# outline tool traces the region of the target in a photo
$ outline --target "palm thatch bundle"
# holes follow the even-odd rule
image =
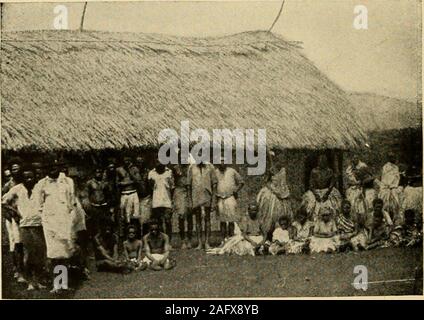
[[[1,95],[2,127],[2,150],[32,149],[43,151],[68,150],[86,151],[110,148],[117,149],[157,145],[158,132],[165,128],[173,128],[179,131],[181,121],[189,120],[191,129],[238,128],[267,129],[267,145],[295,149],[352,148],[364,143],[365,135],[356,117],[351,111],[351,105],[345,93],[325,76],[302,54],[296,45],[268,32],[249,32],[218,38],[186,38],[156,35],[120,33],[64,31],[33,31],[29,32],[4,32],[2,36],[1,53],[2,91]]]
[[[367,132],[397,130],[412,128],[420,128],[422,124],[422,105],[420,102],[414,103],[406,100],[394,98],[368,93],[350,93],[349,98],[356,113],[359,117]]]

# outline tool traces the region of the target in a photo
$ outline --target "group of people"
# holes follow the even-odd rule
[[[422,192],[421,175],[407,177],[400,170],[393,155],[383,167],[381,174],[378,178],[373,175],[369,167],[359,159],[358,155],[353,156],[343,178],[348,186],[344,198],[336,187],[336,175],[328,164],[326,155],[319,156],[317,166],[311,171],[308,190],[303,196],[299,208],[293,211],[289,187],[286,180],[286,173],[283,167],[278,173],[271,170],[266,182],[258,194],[255,202],[249,205],[247,215],[242,216],[237,225],[235,235],[219,247],[207,251],[211,254],[235,254],[239,255],[316,253],[325,252],[330,253],[348,251],[368,250],[379,247],[398,246],[415,246],[422,243]],[[402,176],[407,182],[405,186],[400,185]]]
[[[56,276],[51,270],[58,264],[79,270],[82,277],[89,278],[88,261],[93,251],[98,271],[127,273],[146,269],[169,270],[176,266],[176,260],[171,258],[173,230],[172,217],[177,216],[182,249],[191,249],[193,244],[193,229],[196,228],[196,248],[210,254],[230,254],[245,255],[332,252],[348,250],[364,250],[392,245],[415,245],[421,242],[422,187],[410,186],[402,188],[399,184],[401,174],[397,165],[390,161],[383,167],[381,179],[375,179],[367,166],[355,156],[347,170],[345,179],[348,186],[344,200],[335,186],[336,179],[324,156],[320,156],[317,167],[311,171],[308,191],[304,195],[299,208],[295,210],[284,167],[277,171],[272,164],[265,176],[263,186],[244,214],[240,209],[239,194],[245,183],[241,174],[231,166],[222,163],[215,165],[207,163],[165,166],[158,161],[152,170],[147,168],[142,157],[133,158],[125,156],[118,167],[114,159],[109,159],[106,167],[96,166],[91,179],[82,184],[70,177],[66,163],[52,159],[44,166],[40,163],[23,164],[19,159],[11,159],[4,173],[5,182],[2,189],[2,208],[15,270],[14,276],[18,282],[27,284],[27,290],[44,289],[46,275],[52,279]],[[211,214],[215,214],[220,223],[221,241],[218,247],[211,247]]]

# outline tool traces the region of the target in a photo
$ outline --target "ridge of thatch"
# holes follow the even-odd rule
[[[2,94],[2,149],[15,150],[31,148],[41,150],[88,150],[110,148],[126,148],[157,145],[157,137],[160,130],[166,128],[179,129],[181,120],[189,120],[191,129],[235,128],[267,129],[267,145],[297,149],[352,148],[363,142],[365,135],[351,110],[351,105],[344,92],[324,75],[299,51],[297,46],[270,32],[247,32],[226,37],[190,38],[143,34],[65,31],[33,31],[29,32],[3,32],[1,50]]]
[[[422,126],[422,105],[418,100],[416,103],[403,99],[389,97],[372,93],[363,93],[353,92],[349,94],[349,98],[356,113],[359,117],[367,132],[396,130],[410,128],[418,128]]]

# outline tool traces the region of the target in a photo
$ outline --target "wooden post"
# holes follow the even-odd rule
[[[81,20],[80,27],[80,31],[83,31],[84,20],[87,6],[87,2],[84,3],[84,4]]]
[[[1,20],[0,28],[1,33],[3,30],[3,11],[4,3],[1,2],[0,5],[0,22]]]

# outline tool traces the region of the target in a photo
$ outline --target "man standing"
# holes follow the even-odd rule
[[[89,206],[87,224],[89,235],[92,240],[98,232],[98,227],[102,221],[106,219],[110,220],[111,210],[113,210],[110,203],[110,199],[112,198],[111,189],[109,185],[103,178],[103,171],[99,166],[95,171],[94,177],[88,181],[86,186],[88,199],[89,201]]]
[[[66,177],[64,174],[60,175],[60,167],[58,162],[54,162],[50,164],[50,169],[47,176],[39,182],[39,195],[35,195],[39,198],[42,221],[42,225],[47,247],[47,257],[50,261],[51,265],[51,273],[54,277],[53,268],[58,265],[62,265],[67,266],[73,252],[72,221],[72,212],[76,206],[76,202],[73,183],[71,183],[71,179]],[[56,292],[60,290],[59,288],[53,288],[52,293]]]
[[[174,188],[174,181],[172,171],[166,167],[158,161],[156,167],[149,172],[148,178],[153,190],[152,199],[152,218],[158,221],[161,230],[163,230],[163,222],[165,225],[165,231],[170,240],[172,236],[172,195]]]
[[[7,231],[9,244],[9,249],[12,255],[14,270],[14,278],[20,283],[26,282],[23,276],[23,247],[18,221],[19,221],[19,217],[17,213],[17,207],[15,201],[7,201],[7,203],[2,203],[2,212],[5,219],[5,226]],[[2,195],[6,194],[15,186],[21,183],[21,162],[19,158],[14,158],[10,161],[11,167],[11,177],[8,181],[2,188]]]
[[[135,161],[141,177],[141,179],[138,184],[137,190],[140,204],[140,222],[142,230],[142,236],[148,233],[148,221],[151,217],[152,195],[152,190],[149,181],[148,177],[149,171],[142,156],[137,156]]]
[[[189,208],[191,208],[196,218],[196,232],[198,241],[198,245],[196,249],[200,250],[204,247],[206,250],[210,249],[209,240],[211,232],[211,211],[215,210],[216,202],[216,196],[215,198],[217,180],[214,166],[211,164],[206,164],[202,162],[199,164],[194,164],[189,167],[187,175],[187,188]],[[202,228],[202,221],[204,218],[205,236],[203,239]]]
[[[390,217],[396,225],[402,224],[402,218],[400,213],[401,209],[401,201],[402,187],[399,186],[401,177],[401,174],[398,165],[398,159],[394,153],[390,153],[388,157],[388,162],[383,166],[381,176],[381,180],[375,180],[379,188],[378,194],[378,198],[383,201],[383,209],[389,213]]]
[[[25,254],[25,263],[24,268],[25,276],[28,282],[28,290],[40,289],[45,288],[40,282],[43,272],[45,260],[45,243],[41,221],[41,217],[36,202],[37,202],[34,187],[35,182],[34,177],[34,173],[30,170],[23,171],[23,182],[11,188],[2,198],[2,203],[9,204],[15,201],[19,218],[20,233]]]
[[[130,157],[126,156],[123,160],[123,166],[116,169],[117,183],[121,193],[120,206],[121,217],[122,217],[127,225],[132,224],[137,227],[137,233],[141,236],[140,215],[140,209],[139,198],[137,192],[137,184],[141,181],[141,177],[138,169],[132,162]]]
[[[224,242],[230,237],[234,235],[234,223],[239,221],[237,200],[239,191],[243,188],[244,182],[239,173],[234,169],[222,163],[220,163],[216,171],[217,181],[217,205],[220,224],[223,241]]]

